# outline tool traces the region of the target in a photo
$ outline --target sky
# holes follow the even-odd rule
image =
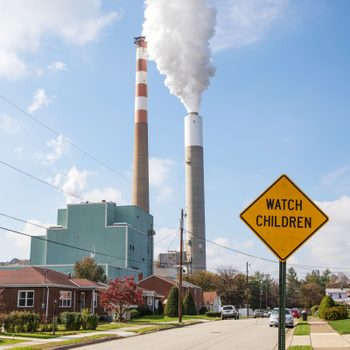
[[[239,214],[280,176],[286,173],[329,217],[329,222],[288,259],[286,267],[294,267],[301,278],[313,269],[350,273],[350,214],[350,140],[348,136],[350,103],[350,2],[345,0],[213,0],[209,2],[216,13],[213,31],[208,30],[210,64],[215,67],[201,96],[199,112],[203,116],[207,251],[207,268],[212,271],[223,265],[234,267],[244,273],[248,262],[250,274],[259,271],[276,275],[278,271],[278,260],[272,253],[240,219]],[[44,229],[29,223],[46,226],[56,224],[57,210],[73,202],[110,200],[122,205],[131,203],[135,78],[135,54],[134,37],[141,35],[144,21],[145,2],[138,0],[25,0],[1,0],[0,5],[0,209],[0,261],[8,261],[13,258],[29,258],[29,239],[8,229],[35,235],[43,233]],[[148,88],[150,175],[150,209],[155,225],[155,258],[159,253],[179,247],[178,230],[180,211],[185,205],[184,172],[184,118],[187,112],[180,99],[171,94],[154,60],[148,64]],[[203,37],[194,13],[186,38],[196,46]],[[186,18],[179,11],[174,18]]]

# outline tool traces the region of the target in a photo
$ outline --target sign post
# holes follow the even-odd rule
[[[290,256],[299,248],[320,228],[328,221],[328,217],[285,175],[282,175],[246,209],[241,213],[240,217],[256,234],[275,255],[280,260],[279,269],[279,324],[278,341],[279,345],[278,350],[285,350],[285,312],[286,278],[286,260]]]

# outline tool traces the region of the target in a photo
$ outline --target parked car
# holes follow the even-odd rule
[[[221,309],[221,319],[223,320],[227,318],[230,318],[239,319],[239,313],[237,309],[232,305],[223,305]]]
[[[253,313],[254,318],[263,317],[263,310],[260,309],[256,309]]]
[[[263,310],[263,316],[261,317],[268,317],[266,318],[270,317],[271,313],[269,310]]]
[[[279,308],[274,308],[271,313],[269,322],[269,326],[272,327],[278,327],[279,325]],[[285,312],[285,326],[288,328],[293,328],[294,326],[294,320],[290,309],[286,307]]]
[[[291,312],[294,318],[300,318],[301,314],[299,310],[297,308],[293,308],[292,307]]]

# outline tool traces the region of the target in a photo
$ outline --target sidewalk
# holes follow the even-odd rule
[[[287,344],[287,348],[290,346],[298,346],[307,345],[312,346],[313,350],[329,350],[346,349],[350,350],[350,335],[339,335],[334,329],[329,326],[327,322],[314,318],[310,318],[308,322],[310,326],[310,335],[306,336],[292,336]]]

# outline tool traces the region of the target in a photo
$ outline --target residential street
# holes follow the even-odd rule
[[[113,349],[143,350],[148,349],[177,350],[192,349],[190,350],[231,349],[247,350],[250,349],[270,350],[274,349],[278,341],[278,329],[268,327],[268,319],[258,319],[250,319],[230,320],[211,322],[175,329],[148,334],[104,343],[81,347],[78,349],[108,350]]]

